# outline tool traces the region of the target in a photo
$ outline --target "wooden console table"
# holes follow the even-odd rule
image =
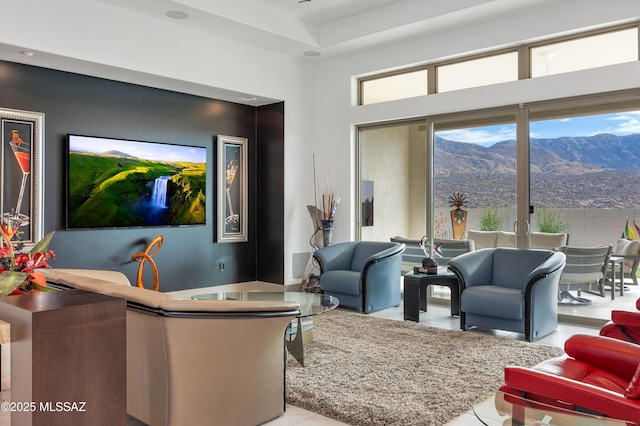
[[[11,405],[4,404],[2,408],[11,411],[11,423],[18,425],[122,425],[126,424],[126,300],[80,290],[62,291],[0,298],[0,319],[11,323]]]

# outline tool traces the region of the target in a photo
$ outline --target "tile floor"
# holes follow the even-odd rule
[[[635,310],[635,301],[640,293],[640,289],[633,288],[623,297],[616,297],[615,304],[595,296],[591,298],[596,302],[586,309],[582,307],[569,309],[584,309],[577,314],[596,319],[591,327],[579,326],[564,321],[555,332],[539,340],[538,343],[562,347],[565,340],[574,334],[583,333],[596,335],[601,325],[610,315],[611,309],[620,309]],[[265,424],[265,426],[332,426],[345,424],[293,406],[288,405],[284,415]],[[430,304],[427,311],[420,314],[420,324],[455,330],[459,330],[459,317],[450,317],[448,305]],[[471,410],[447,424],[451,426],[472,426],[481,424],[475,417]],[[402,305],[400,307],[384,310],[371,315],[397,320],[403,320],[403,310]],[[471,332],[489,334],[508,339],[524,340],[523,334],[489,330],[472,330]],[[180,297],[187,298],[194,294],[207,292],[208,289],[198,289],[178,292],[173,293]],[[0,412],[0,426],[11,426],[9,413]],[[248,290],[257,287],[264,289],[263,284],[247,283],[240,289],[234,286],[232,290]],[[144,426],[144,424],[130,417],[126,426]],[[2,391],[0,395],[0,399],[4,401],[10,400],[10,391]],[[231,288],[216,288],[216,291],[227,291]]]

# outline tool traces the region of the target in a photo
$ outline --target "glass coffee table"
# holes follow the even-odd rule
[[[473,404],[473,411],[475,415],[484,425],[491,426],[523,425],[542,426],[586,425],[593,426],[610,426],[637,425],[632,422],[628,422],[565,409],[527,400],[517,396],[501,392],[490,392],[479,397]]]
[[[303,327],[302,319],[307,318],[327,312],[335,308],[339,305],[338,297],[315,293],[289,292],[271,292],[250,291],[246,292],[227,292],[200,294],[190,297],[195,300],[231,300],[254,301],[287,301],[299,303],[299,307],[300,315],[293,321],[289,325],[286,331],[286,337],[285,341],[288,350],[303,367],[304,365],[303,332],[310,330],[309,326]]]

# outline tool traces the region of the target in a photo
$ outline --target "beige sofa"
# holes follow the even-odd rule
[[[298,314],[298,304],[291,302],[267,302],[200,300],[180,300],[170,295],[132,286],[122,273],[110,271],[48,269],[41,270],[49,282],[126,299],[128,304],[127,317],[127,413],[148,425],[172,425],[176,426],[209,424],[237,426],[261,424],[282,415],[285,405],[285,356],[284,333],[287,326]]]
[[[496,231],[489,231],[467,230],[467,239],[473,240],[476,249],[486,248],[507,247],[517,247],[516,235],[514,232]],[[530,244],[529,248],[536,249],[545,249],[552,250],[558,247],[568,244],[569,235],[565,233],[553,233],[531,232],[529,238]]]

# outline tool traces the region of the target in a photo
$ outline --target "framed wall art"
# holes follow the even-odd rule
[[[19,228],[13,240],[23,243],[27,247],[32,246],[43,237],[43,152],[44,113],[0,108],[0,134],[2,147],[0,157],[0,211],[2,222]]]
[[[247,228],[248,208],[247,153],[247,138],[218,135],[217,140],[217,152],[218,190],[217,239],[218,243],[231,242],[243,242],[248,240]]]

